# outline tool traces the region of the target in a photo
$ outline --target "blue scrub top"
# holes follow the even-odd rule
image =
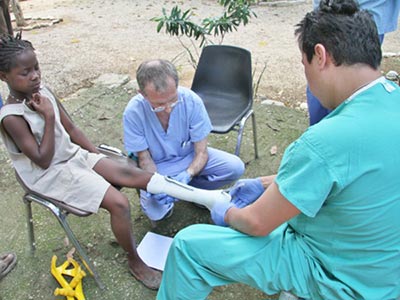
[[[123,115],[124,139],[125,150],[128,152],[136,153],[148,149],[157,167],[158,172],[162,174],[175,174],[188,166],[191,162],[194,156],[194,143],[202,140],[208,136],[212,128],[211,122],[202,101],[199,96],[189,89],[182,87],[178,87],[178,99],[179,103],[172,109],[167,131],[164,130],[155,112],[152,111],[150,104],[140,93],[131,99],[126,108]]]

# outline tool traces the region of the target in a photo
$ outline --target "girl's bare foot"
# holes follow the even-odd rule
[[[133,276],[134,277],[145,286],[150,289],[154,290],[158,290],[160,285],[162,276],[162,272],[153,269],[149,267],[141,261],[139,262],[133,262],[129,261],[129,268],[130,272]]]

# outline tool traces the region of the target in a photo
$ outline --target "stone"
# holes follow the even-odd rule
[[[130,81],[130,76],[125,74],[106,73],[98,77],[97,79],[93,80],[94,85],[103,85],[110,89],[117,88],[118,88]]]

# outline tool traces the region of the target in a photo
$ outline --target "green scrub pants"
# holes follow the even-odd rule
[[[238,282],[243,283],[261,290],[267,294],[275,294],[281,291],[289,291],[296,295],[308,299],[309,293],[306,287],[310,280],[310,264],[303,250],[295,243],[296,236],[294,232],[284,224],[266,237],[253,237],[229,228],[212,225],[199,224],[187,227],[177,234],[169,251],[161,285],[156,300],[204,300],[214,287]]]

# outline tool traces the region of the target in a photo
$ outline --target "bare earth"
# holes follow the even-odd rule
[[[43,73],[44,81],[62,97],[70,94],[85,85],[89,85],[91,80],[104,73],[117,73],[128,74],[134,77],[135,71],[139,63],[144,60],[154,58],[174,59],[180,71],[181,84],[190,87],[194,71],[177,39],[166,34],[156,32],[156,24],[149,19],[161,15],[162,6],[169,11],[177,2],[171,1],[83,0],[29,0],[20,2],[25,16],[62,18],[63,22],[50,27],[23,32],[23,37],[32,41],[37,50]],[[310,0],[301,4],[280,7],[258,6],[253,7],[258,18],[252,18],[249,24],[235,32],[226,36],[224,43],[243,47],[251,50],[256,81],[265,63],[267,67],[259,87],[258,96],[281,101],[291,106],[296,106],[305,100],[305,80],[300,62],[300,56],[294,37],[294,26],[312,6]],[[219,15],[223,9],[213,0],[190,0],[178,2],[183,9],[194,8],[197,15],[194,19],[208,17],[212,14]],[[398,31],[387,35],[384,45],[384,52],[398,52],[400,48],[400,33]],[[183,38],[184,42],[189,45],[188,39]],[[193,49],[194,54],[199,49]]]

